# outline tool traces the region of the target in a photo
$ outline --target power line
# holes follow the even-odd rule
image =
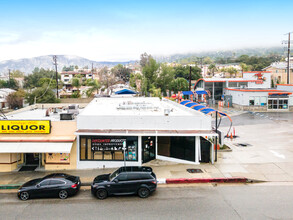
[[[44,96],[46,93],[51,84],[54,74],[53,72],[49,83],[45,91],[41,96],[37,97],[34,98],[37,99],[38,99]]]

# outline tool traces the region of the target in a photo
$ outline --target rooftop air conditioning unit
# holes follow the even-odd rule
[[[61,113],[60,116],[60,120],[73,120],[74,118],[74,113]]]

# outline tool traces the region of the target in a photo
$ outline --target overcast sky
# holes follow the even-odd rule
[[[281,41],[285,39],[285,33],[293,30],[292,16],[293,0],[280,1],[236,0],[231,1],[201,0],[170,0],[166,1],[160,0],[124,0],[119,1],[103,0],[84,1],[70,0],[30,1],[0,0],[0,60],[25,58],[53,54],[76,55],[98,61],[123,61],[133,59],[138,59],[141,53],[145,52],[155,55],[166,55],[176,53],[195,52],[211,50],[234,49],[246,47],[260,47],[281,46]]]

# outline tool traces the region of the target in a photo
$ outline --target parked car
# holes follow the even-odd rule
[[[95,178],[91,186],[91,193],[99,199],[104,199],[111,195],[126,195],[137,194],[139,197],[144,198],[148,197],[152,192],[156,190],[157,186],[157,181],[156,176],[153,172],[151,167],[135,166],[130,167],[121,167],[111,174],[100,175]]]
[[[80,178],[77,176],[73,176],[62,173],[53,173],[42,178],[34,179],[27,182],[22,185],[19,189],[17,194],[20,200],[27,200],[31,198],[50,197],[58,197],[61,199],[65,199],[69,196],[75,195],[79,191],[81,184]]]

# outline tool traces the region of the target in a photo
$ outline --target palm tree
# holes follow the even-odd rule
[[[216,70],[217,71],[218,70],[215,64],[213,63],[211,64],[210,64],[208,68],[209,70],[212,74],[213,77]]]
[[[86,92],[87,96],[89,97],[91,96],[93,92],[97,92],[95,93],[98,94],[99,90],[101,87],[101,86],[98,80],[94,79],[96,80],[92,80],[87,83],[87,86],[91,86],[90,87]]]
[[[71,85],[72,83],[72,86],[77,88],[77,92],[79,95],[80,90],[79,92],[79,89],[81,86],[82,85],[81,80],[80,78],[74,77],[72,80]]]

